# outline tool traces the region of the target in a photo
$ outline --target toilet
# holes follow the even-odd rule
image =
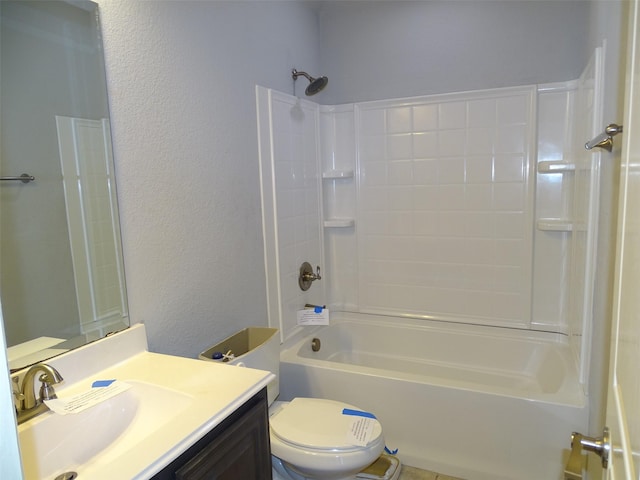
[[[278,330],[271,328],[252,327],[244,330],[200,354],[200,359],[212,361],[212,355],[219,357],[218,352],[227,352],[228,365],[243,366],[271,371],[276,377],[268,386],[270,437],[274,480],[346,480],[367,479],[394,480],[398,477],[400,469],[399,461],[394,458],[386,463],[380,475],[365,469],[378,461],[385,448],[385,443],[381,424],[373,415],[347,403],[326,399],[299,397],[287,402],[275,400],[279,394],[279,354],[280,346]],[[234,348],[240,355],[229,358],[229,352],[234,352]]]
[[[348,434],[355,421],[365,418],[342,414],[345,409],[349,411],[357,411],[357,407],[333,400],[310,398],[296,398],[289,402],[275,402],[270,408],[270,438],[275,480],[297,480],[308,479],[339,480],[352,478],[378,458],[384,449],[384,439],[381,425],[377,420],[369,418],[372,429],[370,439],[365,446],[356,445]]]

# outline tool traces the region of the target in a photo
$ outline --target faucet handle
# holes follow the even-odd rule
[[[41,401],[54,399],[57,398],[53,385],[61,382],[63,379],[57,370],[53,369],[52,368],[51,372],[53,376],[48,373],[44,373],[40,375],[39,380],[41,384],[39,392],[39,397]]]
[[[22,406],[22,402],[25,397],[23,392],[21,391],[19,382],[19,378],[20,377],[16,376],[11,378],[12,382],[12,392],[16,408],[18,408],[18,405]]]
[[[39,397],[40,401],[55,399],[57,398],[53,384],[49,382],[45,379],[43,374],[40,378],[41,384],[39,392]]]
[[[54,367],[48,366],[47,370],[39,376],[39,381],[44,382],[51,384],[56,384],[61,382],[64,380],[61,374]]]
[[[313,272],[313,267],[308,262],[304,262],[301,266],[299,272],[299,279],[298,277],[299,286],[303,292],[309,289],[313,281],[322,280],[320,268],[318,265],[316,268],[316,273]]]
[[[14,396],[23,395],[20,388],[19,380],[20,380],[18,376],[14,376],[16,377],[11,377],[12,385],[12,392]]]

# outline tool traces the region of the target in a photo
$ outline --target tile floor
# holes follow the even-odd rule
[[[398,480],[462,480],[457,478],[446,475],[428,471],[412,467],[406,466],[402,466],[402,469]]]

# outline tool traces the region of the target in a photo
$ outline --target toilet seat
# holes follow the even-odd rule
[[[355,444],[348,434],[353,424],[359,417],[343,414],[343,409],[358,410],[357,408],[345,403],[325,399],[307,398],[295,398],[284,408],[270,419],[271,432],[280,440],[292,446],[307,449],[345,452],[365,449],[368,447]],[[372,424],[372,433],[368,444],[374,443],[382,436],[382,427],[376,419],[371,419]]]
[[[372,418],[372,434],[366,446],[357,445],[348,439],[349,428],[358,417],[342,414],[343,409],[360,410],[349,404],[324,399],[296,398],[290,402],[279,405],[270,418],[271,447],[273,455],[282,461],[285,466],[306,478],[321,478],[325,479],[340,478],[355,474],[378,458],[384,448],[384,439],[380,423]]]

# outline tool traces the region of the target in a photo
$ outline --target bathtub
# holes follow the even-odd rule
[[[340,400],[374,413],[382,423],[388,448],[398,450],[398,456],[404,464],[473,480],[560,480],[569,452],[571,431],[588,431],[587,399],[578,380],[577,370],[567,339],[561,334],[360,314],[332,313],[331,326],[309,327],[284,343],[281,352],[280,377],[280,400],[289,400],[300,395]],[[320,340],[320,349],[315,353],[311,347],[313,338]]]

